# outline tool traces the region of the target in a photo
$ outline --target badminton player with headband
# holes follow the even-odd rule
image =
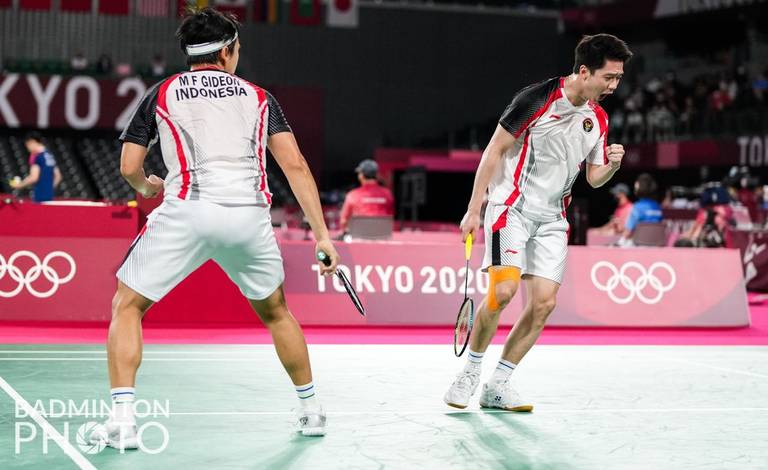
[[[518,92],[504,112],[479,164],[468,209],[461,223],[463,238],[476,233],[480,226],[480,209],[487,189],[489,194],[485,217],[485,256],[482,267],[489,272],[489,292],[478,308],[468,352],[468,361],[445,395],[444,400],[450,407],[465,408],[479,384],[483,356],[497,329],[500,314],[516,293],[521,279],[525,280],[527,303],[506,340],[501,358],[489,382],[484,385],[480,398],[480,406],[515,411],[531,411],[534,407],[521,399],[510,383],[512,372],[536,341],[553,309],[565,268],[569,227],[565,217],[572,187],[586,159],[586,178],[591,186],[598,187],[608,182],[620,166],[624,151],[621,145],[608,145],[608,116],[597,102],[614,92],[624,74],[624,63],[633,56],[624,42],[612,35],[598,34],[584,37],[576,47],[573,71],[569,76],[552,78],[529,86]]]
[[[319,263],[320,273],[331,276],[340,261],[324,222],[316,184],[279,104],[268,91],[234,75],[240,57],[239,24],[233,16],[207,7],[185,17],[176,34],[191,70],[162,80],[147,92],[122,134],[121,173],[131,186],[145,197],[154,197],[164,191],[163,203],[149,215],[147,223],[133,243],[117,272],[118,286],[112,305],[112,316],[107,346],[113,408],[108,420],[94,431],[90,438],[121,449],[137,448],[137,429],[132,406],[135,393],[135,379],[142,355],[141,320],[149,308],[206,261],[213,259],[235,283],[271,333],[279,359],[294,384],[299,404],[297,428],[303,435],[324,435],[326,415],[317,401],[306,343],[301,328],[287,307],[283,291],[284,271],[282,259],[270,222],[271,195],[267,181],[266,152],[268,148],[285,174],[317,240],[316,249],[329,255],[329,264]],[[159,140],[168,172],[165,181],[154,175],[146,176],[142,167],[149,147]]]

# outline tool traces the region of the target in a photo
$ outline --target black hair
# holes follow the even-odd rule
[[[638,199],[647,198],[652,198],[655,196],[657,189],[657,184],[654,178],[650,174],[646,173],[641,173],[638,177],[636,181],[636,189],[635,193]]]
[[[583,37],[576,47],[573,73],[578,73],[581,65],[586,66],[591,73],[600,68],[605,64],[606,60],[619,61],[626,63],[632,58],[633,54],[629,49],[626,43],[617,37],[609,34],[597,34],[591,36],[587,35]]]
[[[221,12],[209,7],[198,10],[190,10],[175,33],[175,37],[179,40],[181,50],[187,56],[186,61],[187,65],[210,64],[218,64],[219,50],[208,54],[196,56],[188,56],[185,49],[189,45],[200,44],[217,41],[227,38],[232,38],[240,29],[240,25],[235,15],[230,12]],[[228,52],[233,53],[236,46],[236,41],[227,46]]]
[[[27,133],[24,138],[24,142],[31,140],[35,141],[42,144],[43,143],[43,139],[42,134],[36,131],[32,131],[28,133]]]

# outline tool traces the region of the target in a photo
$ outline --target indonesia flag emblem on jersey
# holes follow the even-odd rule
[[[585,118],[583,121],[583,128],[585,132],[589,132],[593,129],[594,125],[592,120],[589,118]]]

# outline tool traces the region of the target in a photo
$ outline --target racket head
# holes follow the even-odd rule
[[[365,316],[365,309],[360,300],[354,288],[345,273],[341,269],[337,269],[336,273],[339,278],[357,310],[363,316]]]
[[[457,316],[454,331],[454,352],[456,357],[460,357],[464,352],[468,345],[474,321],[474,303],[472,298],[466,297],[462,303]]]

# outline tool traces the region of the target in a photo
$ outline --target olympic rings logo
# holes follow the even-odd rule
[[[0,290],[0,298],[10,298],[16,296],[25,288],[32,295],[38,298],[47,298],[51,296],[58,290],[59,286],[68,282],[76,275],[76,265],[74,259],[68,253],[61,251],[54,251],[50,253],[41,260],[35,253],[25,250],[21,250],[10,256],[7,261],[0,253],[0,282],[6,275],[18,284],[15,288],[9,291]],[[63,277],[53,268],[49,264],[53,258],[63,258],[69,265],[69,272]],[[37,290],[32,284],[42,276],[52,284],[48,290]],[[28,258],[32,261],[33,265],[25,274],[15,263],[21,258]]]
[[[664,262],[654,262],[648,270],[641,264],[637,262],[627,262],[618,269],[611,263],[607,261],[600,261],[593,266],[591,272],[591,279],[596,288],[607,293],[611,300],[618,304],[626,304],[630,302],[636,297],[645,304],[655,304],[660,301],[664,293],[670,291],[676,283],[676,273],[670,265]],[[607,269],[612,273],[604,284],[599,281],[597,275],[601,269]],[[665,285],[656,274],[660,269],[668,272],[669,280]],[[627,295],[620,297],[614,292],[620,283],[627,291]],[[644,291],[648,285],[656,292],[653,296],[648,296]],[[634,279],[627,272],[636,271],[640,274]]]

